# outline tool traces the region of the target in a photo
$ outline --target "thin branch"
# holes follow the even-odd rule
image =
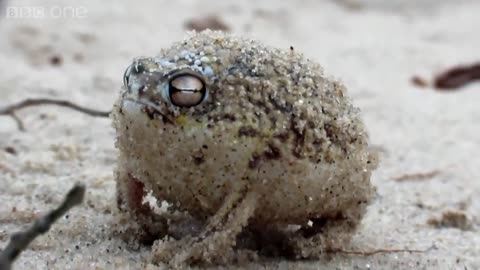
[[[59,100],[44,98],[37,99],[27,99],[17,103],[10,105],[5,108],[0,109],[0,115],[10,115],[15,112],[21,109],[34,106],[45,105],[54,105],[58,106],[65,107],[81,112],[94,117],[109,117],[110,111],[101,111],[88,108],[78,105],[70,101],[66,100]]]
[[[443,172],[440,170],[432,170],[434,171],[424,172],[414,173],[410,174],[406,174],[394,177],[392,179],[398,182],[412,181],[427,180],[432,178],[436,176],[441,174]]]
[[[25,131],[25,126],[21,118],[19,117],[18,116],[15,112],[11,112],[13,113],[10,113],[10,115],[14,120],[16,122],[17,126],[20,131]]]
[[[52,105],[64,107],[72,109],[94,117],[109,117],[111,111],[101,111],[84,107],[67,100],[58,100],[45,98],[41,98],[35,99],[30,98],[8,106],[4,108],[0,108],[0,115],[4,115],[11,116],[16,122],[19,130],[24,131],[25,129],[24,125],[20,118],[17,118],[16,111],[26,108],[35,106],[48,105]]]
[[[36,220],[32,226],[27,230],[18,232],[12,235],[10,241],[4,250],[0,252],[0,270],[10,270],[13,262],[23,250],[24,251],[33,240],[40,235],[46,233],[54,222],[61,217],[73,207],[81,203],[85,193],[85,187],[83,184],[77,183],[68,193],[60,206],[42,217]]]
[[[423,253],[428,251],[432,249],[434,247],[430,247],[430,248],[423,250],[400,249],[381,249],[373,250],[361,251],[351,250],[335,249],[331,249],[326,252],[329,253],[338,253],[354,255],[369,256],[378,254],[391,253],[405,253],[403,252],[410,253]]]
[[[469,65],[461,65],[453,67],[437,75],[434,79],[434,86],[439,90],[449,90],[459,88],[463,86],[476,80],[480,80],[480,62]]]

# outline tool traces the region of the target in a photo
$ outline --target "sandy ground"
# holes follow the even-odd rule
[[[478,152],[480,148],[480,83],[471,84],[458,91],[446,93],[416,87],[409,82],[412,75],[427,77],[453,64],[480,61],[480,15],[480,2],[475,0],[367,1],[228,1],[83,1],[11,1],[6,7],[44,7],[46,13],[35,18],[19,14],[0,20],[0,106],[31,97],[47,97],[68,99],[93,108],[109,110],[120,88],[123,71],[133,57],[155,54],[159,49],[184,36],[184,24],[188,19],[215,13],[235,32],[260,39],[271,45],[286,48],[290,46],[321,63],[328,73],[345,81],[356,103],[362,110],[373,144],[382,154],[382,161],[372,180],[379,191],[349,249],[362,250],[391,248],[430,249],[422,253],[379,254],[370,256],[334,255],[329,260],[293,262],[276,259],[239,267],[274,269],[480,269],[480,170]],[[116,156],[113,130],[108,119],[93,118],[73,111],[55,107],[40,107],[21,111],[19,115],[26,125],[26,132],[19,132],[12,118],[0,116],[0,246],[5,246],[9,234],[30,223],[35,217],[57,205],[74,182],[81,181],[89,186],[85,203],[56,224],[48,234],[36,240],[15,264],[17,269],[155,269],[148,263],[149,247],[129,247],[115,232],[119,225],[116,213],[113,172]],[[76,17],[51,16],[52,7],[82,7]],[[451,210],[467,218],[449,226],[450,219],[440,220],[442,214]],[[424,173],[424,178],[408,178],[401,175]]]

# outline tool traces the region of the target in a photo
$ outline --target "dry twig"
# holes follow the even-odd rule
[[[83,113],[95,117],[109,117],[111,111],[101,111],[88,108],[79,105],[67,100],[59,100],[44,98],[37,99],[27,99],[0,109],[0,115],[4,115],[11,116],[17,123],[19,130],[25,130],[24,125],[20,118],[17,117],[15,113],[19,110],[29,107],[45,105],[54,105],[69,108]]]
[[[461,65],[453,67],[437,75],[434,79],[434,86],[439,90],[449,90],[459,88],[463,86],[476,80],[480,80],[480,62],[470,65]]]
[[[10,270],[14,261],[22,251],[24,251],[33,240],[38,236],[47,232],[55,221],[61,217],[73,207],[81,203],[85,193],[85,185],[77,183],[68,193],[60,206],[42,217],[36,220],[32,226],[27,230],[18,232],[12,235],[11,239],[5,249],[0,252],[0,270]]]
[[[441,172],[440,170],[432,170],[434,171],[417,173],[407,174],[401,175],[393,178],[393,180],[394,180],[398,182],[410,181],[421,180],[426,180],[434,177],[442,173]]]
[[[414,75],[411,79],[412,84],[413,84],[418,87],[423,88],[424,88],[430,85],[429,84],[428,81],[421,77],[417,75]]]
[[[370,256],[378,254],[391,253],[405,253],[403,252],[410,253],[423,253],[428,251],[432,249],[434,247],[431,247],[425,250],[421,250],[401,249],[380,249],[374,250],[360,251],[352,250],[334,249],[328,250],[327,253],[337,253],[353,255]]]

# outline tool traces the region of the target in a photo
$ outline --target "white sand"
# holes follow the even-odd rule
[[[327,72],[344,80],[357,105],[361,107],[373,144],[384,153],[381,164],[372,180],[378,188],[378,195],[365,218],[361,229],[348,249],[363,250],[391,248],[432,249],[423,253],[379,254],[365,257],[353,255],[333,255],[331,260],[297,262],[276,260],[249,265],[250,268],[316,269],[480,269],[480,170],[478,152],[480,148],[480,83],[472,84],[458,91],[447,93],[417,88],[410,83],[410,77],[417,74],[426,77],[454,64],[480,61],[480,2],[475,0],[449,1],[399,1],[374,0],[364,1],[258,1],[160,1],[146,0],[136,7],[133,1],[45,1],[48,5],[33,1],[11,1],[8,6],[44,7],[47,15],[56,7],[83,7],[87,12],[85,18],[5,18],[0,21],[0,106],[29,97],[48,97],[69,99],[91,107],[109,110],[120,88],[123,71],[133,57],[152,54],[173,41],[183,37],[183,25],[186,20],[204,14],[218,14],[235,32],[258,38],[271,45],[287,48],[291,45],[322,64]],[[115,232],[118,221],[112,171],[115,163],[114,135],[109,120],[94,118],[58,107],[39,107],[19,112],[28,130],[20,133],[9,117],[0,117],[0,149],[9,146],[16,148],[16,156],[0,150],[0,246],[5,246],[9,234],[30,223],[35,216],[56,206],[75,181],[84,181],[88,186],[87,198],[83,206],[73,209],[68,217],[57,223],[48,234],[36,240],[15,264],[16,269],[152,269],[154,265],[148,265],[149,249],[129,247]],[[467,215],[472,229],[436,228],[426,223],[429,218],[438,217],[448,209],[463,210]],[[399,182],[393,179],[404,174],[434,171],[441,172],[427,179]],[[64,60],[60,66],[51,66],[50,55],[59,55]],[[351,9],[351,2],[362,2],[361,9]]]

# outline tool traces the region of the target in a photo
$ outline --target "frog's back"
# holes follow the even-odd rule
[[[317,131],[304,138],[296,138],[296,156],[309,158],[313,161],[320,159],[331,161],[335,154],[324,150],[327,144],[332,148],[347,150],[349,142],[355,141],[355,144],[366,144],[366,136],[364,136],[364,128],[358,117],[358,110],[351,105],[350,100],[346,95],[346,89],[340,82],[325,76],[321,67],[290,48],[285,50],[268,47],[257,41],[218,32],[207,31],[194,34],[169,48],[162,51],[159,57],[165,61],[175,62],[176,65],[198,66],[206,75],[211,73],[212,82],[209,86],[210,101],[191,110],[194,117],[207,117],[223,120],[237,117],[228,114],[236,114],[242,122],[252,124],[262,133],[276,133],[280,137],[286,133],[300,136],[309,131]],[[309,147],[300,147],[299,142]]]

